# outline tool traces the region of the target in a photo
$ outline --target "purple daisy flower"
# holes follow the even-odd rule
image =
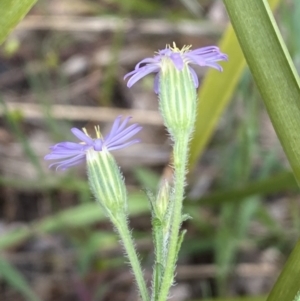
[[[129,88],[139,80],[145,76],[151,73],[156,73],[154,84],[154,90],[157,95],[159,92],[159,80],[160,72],[162,65],[162,61],[168,58],[172,61],[175,67],[180,71],[182,70],[185,64],[190,65],[195,64],[195,65],[212,67],[220,71],[224,69],[216,62],[221,61],[228,61],[228,56],[221,52],[219,48],[215,46],[211,46],[200,48],[194,50],[190,50],[190,46],[184,46],[181,50],[177,48],[175,44],[173,44],[173,47],[167,46],[164,50],[159,50],[157,54],[152,58],[146,58],[141,61],[136,65],[134,70],[126,74],[124,78],[130,77],[130,78],[127,84]],[[189,66],[188,66],[190,72],[196,89],[199,85],[198,78],[196,72]]]
[[[121,123],[122,116],[118,116],[114,122],[111,130],[105,138],[102,137],[98,126],[96,129],[97,138],[93,139],[88,135],[85,129],[82,131],[76,128],[72,128],[71,131],[81,142],[77,143],[73,142],[61,142],[51,147],[50,146],[51,153],[45,156],[44,160],[57,160],[57,162],[51,164],[49,168],[56,166],[56,169],[64,170],[85,161],[87,151],[92,148],[96,151],[101,151],[105,149],[109,151],[120,149],[139,142],[138,139],[129,140],[143,128],[137,124],[133,124],[127,127],[126,127],[131,117],[127,117]]]

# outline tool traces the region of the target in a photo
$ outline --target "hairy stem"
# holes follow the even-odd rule
[[[163,245],[162,226],[160,225],[158,226],[154,224],[153,227],[154,240],[155,250],[155,261],[153,269],[152,290],[152,292],[151,301],[154,301],[158,299],[159,288],[164,265],[163,260]]]
[[[175,266],[177,260],[178,250],[177,245],[178,247],[179,234],[182,221],[182,206],[184,195],[184,191],[186,168],[188,156],[188,150],[189,136],[187,133],[183,133],[175,139],[173,154],[174,162],[174,199],[173,210],[172,214],[169,241],[168,248],[168,252],[166,262],[165,269],[162,280],[158,297],[158,301],[166,301],[168,296],[169,290],[173,282]]]
[[[114,224],[119,234],[130,262],[137,284],[139,291],[143,301],[150,301],[148,290],[146,284],[139,260],[135,248],[135,244],[128,226],[127,220],[124,214],[120,213],[114,221]]]

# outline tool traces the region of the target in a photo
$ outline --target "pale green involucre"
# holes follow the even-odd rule
[[[152,202],[153,208],[155,215],[158,219],[162,221],[165,220],[166,215],[169,204],[170,194],[170,187],[169,183],[165,180],[164,180],[159,190],[156,198],[155,201]]]
[[[89,182],[93,193],[97,200],[103,208],[108,216],[113,216],[119,212],[127,212],[127,196],[126,189],[122,174],[113,157],[107,150],[108,149],[104,149],[100,152],[97,152],[90,148],[87,153],[87,166]]]
[[[183,133],[191,134],[194,126],[196,116],[197,96],[196,90],[194,84],[188,65],[186,63],[182,70],[178,70],[171,60],[166,57],[162,62],[159,87],[160,89],[159,98],[160,110],[164,120],[165,124],[173,138],[179,136]]]
[[[300,301],[300,290],[299,290],[293,301]]]

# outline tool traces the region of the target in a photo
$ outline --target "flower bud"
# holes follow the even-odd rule
[[[127,210],[127,195],[124,180],[119,168],[116,163],[113,157],[105,147],[101,152],[94,151],[93,149],[87,150],[87,166],[89,183],[92,191],[97,200],[104,209],[108,216],[115,216],[119,212]]]
[[[153,208],[156,219],[157,218],[161,221],[163,221],[165,218],[168,210],[170,194],[170,188],[169,184],[166,179],[162,184],[157,195],[157,197],[155,201],[153,203]]]
[[[189,134],[192,132],[196,116],[197,95],[196,90],[188,64],[183,63],[182,70],[178,70],[171,59],[166,57],[162,60],[161,67],[159,89],[160,109],[164,119],[165,124],[172,136],[176,137],[182,133]]]
[[[196,90],[199,85],[198,77],[191,65],[197,65],[201,67],[207,66],[222,71],[222,66],[217,63],[220,61],[226,61],[229,57],[220,51],[219,47],[213,46],[209,46],[191,50],[191,46],[184,46],[181,50],[173,42],[173,46],[167,45],[165,49],[159,50],[153,58],[146,58],[142,60],[136,65],[134,70],[126,74],[124,78],[130,77],[126,86],[130,87],[145,76],[151,73],[156,73],[154,84],[154,92],[159,95],[161,112],[164,118],[164,122],[173,138],[177,138],[181,134],[188,135],[192,132],[196,115],[196,107],[197,95]]]

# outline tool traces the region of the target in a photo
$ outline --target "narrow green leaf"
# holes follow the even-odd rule
[[[237,202],[241,201],[247,197],[258,195],[265,195],[282,191],[286,189],[293,189],[298,188],[297,184],[292,173],[293,172],[283,172],[278,174],[259,181],[251,182],[247,183],[246,185],[229,190],[225,190],[214,192],[206,196],[204,196],[199,199],[199,203],[212,206],[217,205],[223,204],[225,202]]]
[[[155,192],[157,188],[160,180],[160,178],[159,174],[149,169],[149,168],[138,167],[133,170],[134,175],[141,186],[151,190]]]
[[[99,205],[95,202],[93,203],[83,204],[73,208],[65,210],[55,215],[46,218],[40,221],[33,222],[29,227],[19,227],[0,237],[0,250],[10,247],[38,233],[52,232],[65,227],[69,228],[86,226],[105,219],[105,217]],[[254,182],[232,190],[216,192],[203,197],[197,202],[187,202],[185,206],[186,210],[189,208],[193,211],[194,206],[198,206],[199,203],[211,206],[218,205],[225,202],[235,202],[242,201],[244,198],[256,195],[264,195],[281,191],[285,189],[292,189],[298,187],[291,172],[283,172],[267,179]],[[149,205],[145,193],[129,193],[129,211],[131,215],[149,212]],[[60,182],[42,185],[42,189],[59,188],[62,184],[65,188],[75,191],[86,183],[78,181],[72,182],[71,180],[69,183],[61,180]],[[17,182],[16,187],[32,187],[34,183],[28,181],[19,186]],[[0,183],[14,188],[16,183],[9,181],[2,183],[0,178]]]
[[[268,301],[293,301],[300,289],[300,283],[299,279],[300,271],[300,240],[299,240],[291,254],[288,259],[282,271],[271,292],[267,300]]]
[[[253,0],[246,1],[234,0],[224,0],[226,7],[240,44],[256,84],[261,94],[273,125],[276,132],[286,154],[298,183],[300,183],[300,93],[299,79],[288,52],[283,41],[278,28],[266,0],[261,1]]]
[[[207,299],[201,301],[265,301],[266,299],[266,297],[236,297],[234,298],[223,298],[211,299]],[[194,301],[196,301],[195,299]]]
[[[0,257],[0,278],[4,279],[8,284],[22,294],[27,300],[32,301],[40,301],[40,300],[32,290],[22,275],[11,265],[4,259]]]
[[[36,169],[36,170],[40,177],[44,176],[43,175],[43,171],[40,163],[34,150],[28,140],[27,136],[23,133],[22,126],[14,117],[14,115],[10,112],[9,111],[6,103],[3,99],[1,95],[0,96],[0,105],[3,109],[4,115],[5,120],[8,124],[12,133],[20,142],[23,150],[32,164]]]
[[[0,241],[0,250],[1,250],[27,239],[33,235],[56,231],[59,229],[67,227],[70,228],[79,227],[92,224],[99,221],[106,219],[106,218],[98,203],[91,203],[79,205],[77,207],[65,210],[57,214],[36,222],[31,223],[29,227],[21,227],[11,231],[6,234],[1,236]],[[129,198],[129,211],[131,215],[137,215],[145,212],[149,212],[149,206],[144,194],[139,193],[135,194],[131,194]]]
[[[274,127],[292,168],[298,184],[300,183],[300,134],[299,130],[300,126],[300,92],[299,79],[271,12],[266,1],[250,0],[246,2],[242,2],[238,0],[224,0],[227,10],[252,74],[261,94]],[[299,241],[288,260],[282,273],[269,296],[268,301],[275,301],[279,300],[292,301],[295,297],[300,288],[299,276],[300,272],[300,243]]]
[[[0,44],[4,41],[7,36],[14,28],[23,18],[34,4],[38,0],[0,0],[0,9],[1,13],[0,22]]]
[[[300,301],[300,290],[299,290],[293,301]]]
[[[246,65],[244,57],[234,32],[231,26],[229,26],[223,36],[219,45],[220,49],[229,56],[229,61],[223,64],[225,70],[221,73],[212,69],[209,69],[202,83],[199,93],[199,98],[194,136],[190,146],[190,153],[189,164],[190,170],[195,164],[195,163],[202,154],[212,135],[220,118],[221,115],[231,99],[243,71]],[[269,0],[270,6],[275,10],[281,0]],[[239,2],[244,3],[244,1]]]

